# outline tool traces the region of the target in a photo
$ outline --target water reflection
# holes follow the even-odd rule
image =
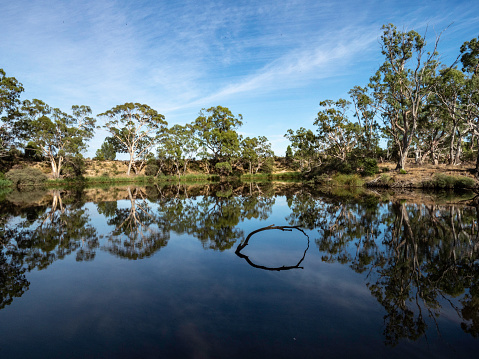
[[[301,269],[305,268],[300,266],[304,259],[309,248],[310,242],[309,237],[302,229],[297,226],[278,226],[270,225],[270,226],[257,229],[253,231],[247,236],[245,240],[238,245],[234,253],[239,257],[245,259],[247,263],[251,266],[255,268],[266,270],[274,271],[278,271],[296,269]],[[301,232],[307,239],[307,246],[301,258],[297,264],[292,266],[287,266],[283,265],[279,267],[270,267],[254,263],[249,257],[241,252],[248,244],[249,246],[249,241],[253,235],[266,230],[274,230],[287,231],[291,232],[294,230]]]
[[[386,344],[394,346],[404,339],[415,340],[426,335],[427,329],[433,327],[441,331],[440,316],[447,309],[456,313],[462,330],[474,337],[479,336],[479,243],[478,232],[479,207],[429,203],[411,204],[397,199],[382,201],[380,196],[361,194],[340,197],[314,191],[297,185],[245,184],[238,186],[223,183],[203,186],[154,186],[145,188],[127,187],[111,190],[64,191],[54,190],[41,194],[10,193],[0,204],[0,310],[29,290],[28,272],[49,267],[54,262],[73,255],[76,261],[94,261],[98,250],[125,259],[143,259],[152,256],[168,245],[172,233],[187,235],[197,239],[205,250],[228,251],[237,243],[236,254],[255,268],[277,271],[302,267],[312,234],[323,263],[341,263],[362,276],[370,293],[384,309],[384,336]],[[268,267],[253,261],[241,252],[252,236],[260,231],[280,227],[265,227],[252,232],[242,222],[269,219],[279,197],[283,197],[289,209],[285,219],[290,225],[282,228],[303,232],[309,242],[298,264],[291,266]],[[109,227],[93,225],[102,222]]]
[[[114,226],[114,230],[107,236],[109,241],[101,248],[119,257],[136,260],[151,256],[156,252],[167,245],[169,238],[169,231],[157,226],[158,219],[158,215],[153,211],[149,202],[146,198],[146,191],[141,188],[126,188],[128,204],[130,205],[125,208],[118,208],[117,202],[102,202],[97,205],[98,212],[106,217],[108,225]]]
[[[379,203],[377,197],[366,197],[360,201],[335,198],[313,198],[301,193],[290,198],[292,212],[289,218],[291,224],[315,228],[318,233],[316,242],[324,261],[348,264],[355,272],[366,274],[366,284],[371,293],[386,310],[384,335],[386,343],[394,346],[403,338],[415,340],[424,335],[430,324],[440,329],[437,319],[448,306],[461,317],[461,328],[475,337],[479,334],[479,270],[478,209],[455,205],[441,206],[434,204],[407,204],[401,201]]]

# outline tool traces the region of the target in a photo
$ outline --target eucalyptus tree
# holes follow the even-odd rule
[[[253,173],[253,167],[256,174],[268,160],[273,159],[274,153],[271,148],[271,145],[268,140],[265,136],[260,136],[251,138],[247,137],[241,141],[241,157],[244,161],[248,163],[249,169],[249,173]]]
[[[418,121],[418,129],[416,136],[417,163],[422,164],[429,155],[433,164],[436,165],[439,163],[439,159],[445,155],[445,148],[444,144],[450,134],[450,122],[445,120],[447,117],[442,107],[439,103],[437,98],[433,94],[428,101]]]
[[[460,48],[462,69],[467,75],[466,84],[466,91],[467,97],[462,101],[465,102],[467,116],[476,136],[478,135],[479,131],[479,37],[478,37],[464,43]],[[478,152],[475,171],[476,177],[479,177],[479,152]]]
[[[294,152],[293,157],[299,161],[301,170],[311,171],[315,167],[321,165],[321,155],[319,151],[320,145],[318,138],[310,129],[306,129],[301,127],[294,132],[292,129],[288,129],[286,134],[284,135],[290,142]]]
[[[443,121],[450,123],[449,136],[449,164],[460,164],[460,158],[462,146],[462,142],[466,134],[470,131],[471,125],[471,121],[468,117],[469,112],[468,109],[468,98],[471,95],[467,93],[466,83],[467,81],[465,74],[455,68],[445,68],[441,70],[436,82],[434,91],[439,103],[435,105],[443,108]]]
[[[155,147],[161,135],[165,132],[167,124],[165,117],[147,105],[136,103],[127,103],[117,106],[99,115],[106,119],[103,126],[111,135],[117,143],[119,152],[128,153],[130,158],[126,174],[129,176],[132,166],[137,175],[144,165],[149,155]]]
[[[372,94],[384,121],[385,131],[389,138],[393,140],[398,149],[397,169],[404,169],[409,151],[417,130],[418,122],[425,100],[434,90],[434,84],[433,79],[439,64],[437,60],[438,56],[437,49],[439,39],[438,35],[431,51],[427,52],[425,39],[413,30],[407,32],[399,31],[393,24],[383,25],[383,34],[381,38],[381,52],[385,56],[385,60],[376,73],[370,80],[369,86],[372,90]]]
[[[316,120],[314,121],[314,125],[318,126],[317,131],[317,136],[321,149],[327,154],[342,161],[346,161],[348,154],[354,149],[358,142],[359,128],[358,124],[350,122],[347,116],[347,112],[351,103],[343,99],[337,101],[327,100],[319,102],[322,108],[318,113]]]
[[[14,77],[7,77],[5,71],[0,68],[0,149],[0,156],[4,156],[7,152],[8,148],[15,140],[15,135],[19,135],[18,131],[22,129],[18,126],[21,120],[21,116],[19,114],[20,96],[24,89],[22,84],[17,81]]]
[[[196,155],[199,147],[198,140],[194,135],[194,128],[188,124],[183,126],[176,124],[166,131],[160,142],[158,149],[158,153],[159,157],[171,161],[174,165],[176,174],[180,177],[181,175],[181,169],[183,169],[183,174],[186,173],[188,164]]]
[[[111,137],[106,137],[103,143],[100,148],[96,151],[95,156],[97,160],[111,160],[109,161],[115,160],[117,151],[117,149],[115,144],[115,140]]]
[[[379,125],[377,121],[377,116],[378,107],[374,98],[368,92],[368,87],[356,86],[348,92],[354,105],[355,112],[354,116],[357,118],[360,132],[358,138],[358,143],[363,151],[365,149],[366,155],[370,156],[374,155],[376,149],[379,144]]]
[[[207,157],[211,157],[214,165],[221,164],[231,166],[231,161],[239,152],[241,139],[236,130],[243,124],[243,119],[241,113],[236,116],[226,107],[217,106],[201,110],[193,125],[200,143],[200,147],[204,149],[203,156]]]
[[[49,160],[52,170],[52,176],[59,179],[63,163],[69,158],[80,155],[87,148],[87,141],[93,137],[96,120],[91,116],[91,109],[87,106],[72,106],[72,115],[63,112],[57,108],[52,108],[40,100],[36,99],[31,101],[27,100],[23,102],[22,110],[28,129],[30,140],[36,144],[43,155]]]

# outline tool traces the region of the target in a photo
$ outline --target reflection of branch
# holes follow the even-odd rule
[[[308,251],[310,242],[309,237],[304,231],[297,226],[281,226],[269,225],[271,226],[264,227],[256,230],[250,233],[246,238],[244,242],[239,244],[234,253],[239,257],[245,259],[249,265],[256,268],[273,271],[288,270],[298,268],[304,269],[300,265],[304,259],[307,251]],[[292,266],[269,267],[258,265],[252,262],[248,257],[240,252],[247,246],[250,239],[253,235],[259,232],[267,230],[271,230],[273,229],[278,229],[282,231],[291,231],[294,229],[298,230],[304,234],[307,238],[308,242],[307,248],[306,248],[302,257],[296,265]]]

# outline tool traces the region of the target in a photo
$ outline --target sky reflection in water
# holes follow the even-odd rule
[[[313,192],[297,185],[244,185],[238,188],[223,184],[191,187],[125,188],[79,192],[51,191],[29,203],[12,192],[1,204],[2,222],[0,341],[0,357],[150,357],[280,357],[405,357],[471,357],[478,344],[479,314],[477,208],[454,205],[410,204],[399,201],[384,201],[365,194],[342,198]],[[254,263],[266,267],[295,266],[307,250],[299,269],[270,271],[252,267],[234,252],[252,231],[272,225],[281,226],[299,226],[309,238],[310,244],[301,232],[262,231],[253,236],[244,251]]]

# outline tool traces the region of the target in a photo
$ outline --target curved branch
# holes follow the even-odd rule
[[[251,232],[246,238],[245,241],[239,244],[235,251],[235,253],[237,256],[246,260],[248,264],[255,268],[272,271],[277,271],[288,270],[298,268],[304,269],[300,265],[304,259],[309,248],[310,241],[308,235],[298,226],[281,226],[269,225],[271,226],[264,227]],[[269,230],[273,229],[278,229],[282,231],[291,231],[295,229],[303,233],[307,238],[308,242],[307,246],[302,257],[296,265],[292,266],[270,267],[255,264],[245,255],[240,252],[247,246],[250,239],[253,235],[262,231]]]

